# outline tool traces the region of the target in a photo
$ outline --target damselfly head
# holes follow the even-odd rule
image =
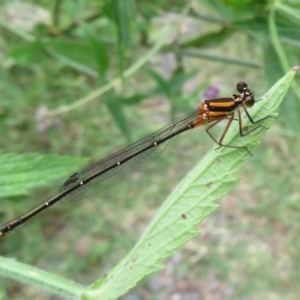
[[[237,88],[238,92],[242,95],[239,95],[242,97],[242,101],[247,107],[251,107],[253,106],[255,102],[254,95],[248,88],[248,85],[244,82],[242,81],[237,83]]]
[[[247,89],[248,91],[248,87],[246,83],[241,81],[242,82],[238,82],[237,84],[237,88],[236,86],[238,92],[240,93],[244,93]]]

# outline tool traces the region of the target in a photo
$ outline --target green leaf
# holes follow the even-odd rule
[[[194,38],[180,45],[182,47],[193,47],[197,48],[199,47],[203,48],[205,47],[210,48],[214,47],[219,46],[223,43],[226,42],[235,31],[235,29],[226,27],[224,27],[219,30],[214,32],[210,32]]]
[[[287,57],[285,49],[282,47],[281,42],[279,38],[276,22],[275,14],[275,10],[271,10],[268,17],[269,33],[273,46],[277,54],[282,67],[284,71],[287,71],[290,66],[288,57]]]
[[[43,47],[41,43],[37,41],[33,42],[29,42],[28,44],[21,46],[16,47],[12,49],[11,49],[6,58],[7,59],[12,59],[13,62],[20,65],[29,65],[33,63],[37,63],[43,58],[44,54],[44,52]]]
[[[229,7],[225,5],[222,1],[216,0],[198,0],[199,4],[202,5],[204,4],[205,5],[211,8],[217,12],[228,22],[234,18],[234,16]]]
[[[130,41],[130,25],[132,21],[132,16],[133,4],[131,0],[123,1],[125,0],[111,0],[110,6],[111,5],[115,23],[117,27],[118,31],[118,39],[120,44],[128,46]]]
[[[4,277],[9,277],[21,281],[21,282],[39,286],[44,289],[60,295],[66,297],[74,299],[78,299],[80,295],[86,290],[86,288],[67,279],[45,271],[16,261],[17,260],[5,258],[0,256],[0,275]]]
[[[251,60],[240,59],[233,57],[223,56],[206,51],[207,52],[196,49],[182,49],[181,52],[183,56],[193,57],[198,58],[205,59],[213,61],[231,64],[237,64],[235,65],[250,67],[255,68],[259,68],[261,67],[259,63],[255,61]]]
[[[87,39],[90,43],[92,47],[92,49],[94,53],[95,60],[98,66],[98,70],[100,78],[105,76],[106,71],[109,65],[109,57],[107,54],[106,48],[104,43],[99,39],[93,31],[91,27],[92,26],[85,25],[84,27],[84,31]]]
[[[146,275],[164,268],[161,260],[173,254],[176,248],[181,246],[200,232],[194,227],[200,222],[218,206],[215,202],[237,184],[240,179],[236,174],[246,162],[249,157],[248,152],[242,149],[222,148],[216,151],[215,146],[182,181],[164,203],[137,244],[125,258],[103,278],[94,283],[91,291],[86,294],[91,299],[116,299],[124,294]],[[296,71],[299,67],[295,67],[281,79],[249,111],[252,117],[257,120],[267,115],[273,115],[283,99],[289,88]],[[267,129],[261,126],[251,134],[242,138],[242,143],[247,146],[252,153],[258,146],[258,139]],[[229,130],[226,141],[232,145],[239,145],[240,139],[237,121]],[[275,119],[269,118],[262,123],[268,127]]]
[[[143,65],[161,49],[164,44],[167,37],[171,32],[169,24],[160,31],[160,32],[155,43],[151,49],[143,55],[130,67],[124,71],[124,78],[129,78],[133,74],[139,70]],[[121,83],[123,78],[117,77],[109,81],[109,82],[98,89],[92,92],[88,95],[69,105],[65,105],[64,107],[59,108],[52,112],[53,114],[55,113],[56,115],[68,112],[81,106],[85,105],[89,102],[94,100],[109,90]],[[94,75],[97,76],[97,74]]]
[[[188,72],[184,72],[180,71],[178,72],[173,74],[173,76],[168,80],[168,84],[173,95],[178,95],[182,93],[184,84],[185,84],[190,80],[196,75],[197,71]]]
[[[0,198],[5,197],[21,195],[27,195],[30,189],[42,186],[44,186],[53,180],[68,176],[72,172],[76,170],[88,161],[86,158],[82,158],[62,156],[52,155],[44,156],[33,153],[31,154],[4,154],[0,155],[0,163],[1,167],[0,180]]]
[[[123,100],[122,97],[107,94],[105,97],[105,102],[112,116],[120,129],[123,133],[128,139],[131,142],[131,138],[129,125],[125,114],[122,105]]]
[[[227,6],[232,8],[236,14],[240,14],[245,13],[243,14],[248,15],[250,11],[251,12],[254,14],[260,13],[267,9],[267,4],[268,6],[267,0],[258,1],[254,0],[242,0],[244,1],[236,0],[224,0],[221,2],[225,2]]]
[[[270,85],[275,81],[279,79],[283,74],[284,72],[282,67],[279,62],[278,64],[273,62],[278,62],[279,59],[277,54],[272,44],[268,39],[263,45],[264,46],[263,50],[264,60],[264,69],[268,85]]]
[[[159,73],[151,69],[147,69],[147,73],[155,80],[157,84],[160,89],[165,95],[169,100],[172,96],[169,84],[168,84],[167,80],[162,77]]]
[[[279,0],[277,4],[276,2],[276,9],[287,16],[288,19],[292,19],[291,18],[299,25],[300,25],[300,10],[294,7],[289,6],[284,4],[285,3],[280,3]]]
[[[147,95],[145,94],[134,94],[134,95],[127,97],[123,97],[120,99],[123,105],[133,105],[141,103],[146,97],[147,99]]]
[[[46,47],[46,51],[54,57],[65,64],[75,69],[85,73],[91,76],[96,77],[98,76],[97,72],[94,69],[95,64],[95,60],[94,51],[89,43],[85,42],[73,41],[58,40],[54,40],[47,43]]]
[[[246,31],[251,31],[256,34],[259,33],[267,33],[267,21],[265,18],[258,16],[253,16],[242,19],[240,19],[232,23],[231,26],[235,28],[236,29]]]
[[[134,7],[132,0],[126,0],[128,1],[120,0],[110,0],[108,3],[109,7],[104,8],[104,10],[108,10],[110,11],[109,15],[111,16],[112,20],[115,24],[117,29],[118,43],[118,48],[120,64],[120,73],[122,74],[124,69],[126,53],[129,48],[131,37],[131,24],[134,19],[133,13]]]

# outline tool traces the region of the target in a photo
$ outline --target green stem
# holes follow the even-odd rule
[[[88,103],[89,102],[94,100],[109,90],[118,85],[121,84],[122,80],[121,77],[117,77],[98,89],[94,91],[88,95],[69,105],[58,108],[49,112],[49,115],[53,116],[65,113],[77,108]],[[166,26],[161,32],[160,36],[157,42],[148,53],[147,53],[142,57],[133,65],[125,71],[123,77],[127,78],[131,76],[138,70],[148,61],[153,57],[158,50],[164,45],[165,40],[168,35],[170,31],[170,27]]]
[[[278,56],[284,72],[286,72],[290,69],[290,65],[289,61],[281,44],[276,27],[275,14],[275,7],[273,7],[270,11],[268,19],[268,23],[271,41]],[[294,92],[297,98],[299,103],[300,103],[300,90],[296,83],[292,83],[292,89]]]
[[[268,19],[268,24],[270,35],[271,41],[278,56],[280,60],[280,62],[284,71],[284,72],[288,72],[288,71],[290,68],[290,64],[286,56],[279,39],[278,33],[276,28],[275,15],[275,8],[272,8],[270,11]]]
[[[55,28],[57,28],[59,25],[59,15],[60,9],[62,2],[61,0],[55,0],[53,8],[52,19],[52,23]]]
[[[74,299],[75,297],[79,298],[81,294],[88,291],[88,289],[65,278],[49,273],[45,271],[19,262],[11,259],[5,258],[0,256],[0,275],[5,277],[9,277],[22,282],[42,287],[44,289],[62,296]]]

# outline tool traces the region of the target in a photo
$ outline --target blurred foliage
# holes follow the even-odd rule
[[[238,80],[249,81],[256,86],[257,94],[265,90],[293,66],[299,64],[300,30],[300,1],[209,0],[187,1],[172,0],[162,1],[106,0],[46,1],[42,0],[20,1],[3,0],[0,4],[0,141],[1,151],[7,153],[30,153],[38,151],[44,155],[53,154],[88,156],[96,160],[165,123],[161,114],[168,115],[171,120],[181,113],[188,112],[199,103],[199,94],[208,87],[222,82],[223,93],[233,94],[232,88]],[[18,258],[29,263],[42,266],[48,261],[47,268],[65,255],[64,263],[60,269],[61,274],[69,274],[88,283],[93,276],[94,261],[102,260],[104,269],[109,268],[123,256],[136,240],[139,233],[136,224],[123,227],[118,222],[126,217],[125,207],[135,212],[130,218],[138,223],[147,216],[147,209],[156,208],[173,185],[159,185],[161,179],[154,179],[154,196],[149,182],[129,188],[121,184],[116,191],[120,198],[112,201],[114,192],[103,194],[108,201],[99,203],[92,210],[87,202],[81,204],[79,211],[72,207],[55,208],[22,229],[1,242],[1,254]],[[295,211],[297,194],[292,187],[299,182],[297,129],[299,130],[300,95],[299,88],[295,85],[287,100],[282,105],[277,139],[268,142],[280,151],[273,153],[267,151],[261,158],[255,158],[253,168],[248,172],[256,178],[261,176],[250,172],[261,171],[265,176],[260,183],[254,180],[264,194],[272,188],[265,172],[275,166],[278,174],[288,172],[289,184],[279,188],[280,176],[272,179],[276,188],[275,203],[285,196],[290,199],[286,206],[264,218],[271,222],[269,233],[278,225],[283,232],[297,230],[290,224],[285,224],[286,212]],[[31,200],[22,193],[20,198],[2,199],[0,220],[4,222],[25,211],[37,201],[57,192],[36,191],[35,199]],[[175,151],[187,156],[184,163],[206,150],[194,146],[198,141],[191,138],[182,149]],[[24,294],[12,283],[3,286],[2,298],[15,299]],[[77,240],[80,245],[81,233],[89,241],[89,255],[78,261],[76,254],[84,252],[78,245],[72,249]],[[160,175],[168,167],[176,173],[189,169],[181,166],[174,169],[179,159],[171,162],[166,157],[163,167],[154,173]],[[243,281],[236,285],[236,299],[251,295],[252,288]],[[164,37],[164,45],[155,51],[151,52],[159,39],[159,34],[168,26],[169,30]],[[60,243],[60,233],[70,226],[74,227],[74,235],[69,234],[64,243]],[[142,188],[141,198],[152,199],[150,203],[136,204],[131,202]],[[255,219],[269,211],[265,203],[249,219]],[[289,257],[292,264],[298,258],[297,244],[288,249],[295,260]],[[221,282],[231,279],[223,259],[220,263],[225,269]],[[86,222],[79,213],[86,209],[88,214],[97,213]],[[294,270],[289,283],[294,287],[300,275]],[[48,165],[59,163],[56,156],[48,155]],[[25,297],[32,300],[37,292],[28,290]],[[278,165],[278,153],[282,155],[283,172]],[[278,285],[278,293],[286,295],[284,286]],[[204,261],[210,270],[212,263],[206,255]],[[214,249],[216,241],[210,240],[207,247]],[[266,298],[266,290],[262,289],[259,298]],[[122,231],[126,233],[121,241],[118,237]],[[29,169],[31,164],[29,159],[24,167]],[[74,169],[82,163],[74,161]],[[267,277],[272,275],[272,271],[265,271]],[[228,256],[240,256],[229,251]],[[176,183],[181,177],[172,176]],[[107,87],[104,92],[98,92],[102,87]],[[58,174],[46,180],[58,178]],[[273,221],[279,215],[281,221]],[[96,219],[98,227],[92,227]],[[252,211],[254,207],[250,206],[245,208]],[[238,192],[240,199],[245,195]],[[250,190],[251,195],[258,192]]]

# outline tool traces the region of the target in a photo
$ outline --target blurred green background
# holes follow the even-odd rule
[[[13,178],[18,182],[27,176],[32,182],[23,189],[0,189],[0,220],[1,224],[23,213],[57,193],[64,179],[89,161],[93,162],[150,133],[177,117],[193,110],[203,99],[233,95],[237,81],[246,81],[258,99],[278,79],[294,65],[299,65],[300,51],[300,1],[202,0],[189,1],[79,0],[31,1],[1,1],[0,9],[0,155],[16,153],[11,157]],[[121,299],[299,299],[300,291],[300,221],[299,119],[300,101],[297,85],[299,76],[281,108],[279,117],[264,138],[260,147],[240,173],[241,181],[228,195],[221,199],[219,209],[198,226],[201,233],[164,262],[166,269],[145,279]],[[214,145],[202,128],[181,135],[173,141],[164,155],[146,169],[114,187],[90,198],[74,203],[59,203],[0,240],[0,254],[72,279],[87,285],[109,270],[133,247],[162,202],[193,165]],[[0,278],[0,299],[60,299],[34,287],[26,286],[12,280]],[[0,182],[4,182],[8,171],[0,166]],[[44,160],[32,162],[39,155],[45,155]],[[33,170],[37,170],[34,178],[30,175]]]

